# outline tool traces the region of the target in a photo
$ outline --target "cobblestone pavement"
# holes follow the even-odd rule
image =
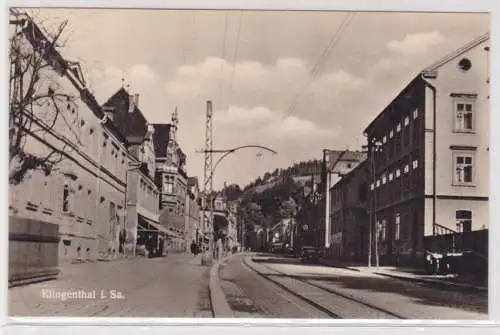
[[[368,303],[411,319],[438,319],[453,320],[458,319],[469,320],[487,319],[488,307],[488,298],[486,292],[462,292],[442,290],[425,284],[408,282],[381,276],[371,273],[350,271],[346,269],[301,264],[295,259],[254,257],[253,259],[259,264],[293,277],[302,279],[327,289]]]
[[[170,254],[166,257],[153,259],[137,258],[112,261],[62,265],[60,278],[56,280],[9,289],[9,316],[63,316],[84,317],[88,316],[111,317],[212,317],[208,284],[209,267],[201,265],[200,255],[196,256],[184,254]],[[61,293],[79,290],[86,292],[85,296],[63,299]]]

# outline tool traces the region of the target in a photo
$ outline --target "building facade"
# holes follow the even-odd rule
[[[119,253],[131,255],[135,255],[137,247],[146,249],[149,253],[163,253],[165,234],[167,233],[159,230],[159,213],[158,208],[159,192],[154,182],[155,165],[154,138],[154,127],[148,123],[139,106],[139,94],[131,95],[123,87],[113,94],[103,106],[107,116],[125,138],[128,144],[128,150],[134,158],[134,162],[124,166],[127,183],[125,212],[126,216],[126,224],[119,230]]]
[[[126,150],[126,141],[105,114],[90,91],[78,63],[68,61],[55,48],[49,47],[42,53],[44,68],[37,72],[39,79],[32,95],[54,97],[43,104],[35,105],[31,118],[33,126],[25,129],[25,143],[21,149],[24,153],[40,157],[50,153],[61,158],[51,171],[30,170],[18,183],[11,185],[9,206],[11,221],[11,232],[23,230],[18,224],[23,220],[31,220],[32,224],[42,223],[55,225],[57,249],[52,257],[57,261],[90,260],[112,256],[117,249],[119,227],[124,224],[124,216],[119,215],[125,204],[126,174],[125,166],[134,159]],[[26,15],[24,23],[17,32],[18,42],[28,52],[32,52],[36,45],[51,43],[38,26]],[[11,259],[15,261],[17,252],[25,247],[12,240]],[[15,102],[20,86],[11,88],[11,103]],[[10,171],[15,171],[20,161],[14,158],[11,162]],[[31,79],[24,78],[25,83]],[[28,72],[26,76],[34,76]]]
[[[367,260],[367,254],[369,239],[369,217],[367,211],[367,193],[368,189],[367,182],[368,173],[367,164],[366,160],[340,179],[331,189],[331,224],[332,226],[331,257],[339,260],[355,262],[361,262]]]
[[[180,148],[176,138],[178,124],[177,109],[172,115],[172,120],[171,124],[154,124],[155,132],[161,134],[155,141],[154,146],[156,157],[156,161],[155,182],[160,192],[160,199],[158,204],[160,213],[160,224],[173,233],[167,242],[167,247],[169,251],[176,252],[185,251],[188,246],[186,242],[185,222],[187,187],[187,174],[185,169],[186,157]]]
[[[362,162],[366,159],[366,153],[360,151],[342,150],[324,150],[323,163],[323,173],[320,190],[325,196],[320,200],[320,204],[311,208],[317,211],[321,211],[321,215],[312,215],[311,218],[319,217],[323,217],[323,220],[315,220],[321,226],[317,227],[312,227],[317,233],[317,239],[318,247],[322,247],[326,249],[326,254],[328,257],[332,256],[332,241],[334,240],[338,242],[340,235],[333,235],[332,230],[331,216],[332,214],[331,207],[332,203],[331,196],[331,188],[345,176],[353,170]]]
[[[368,141],[371,180],[370,205],[377,231],[378,250],[382,261],[388,263],[399,263],[409,259],[420,259],[424,253],[424,236],[484,229],[488,226],[489,208],[488,204],[489,184],[489,103],[488,46],[489,34],[485,34],[425,69],[406,86],[403,90],[365,130]]]
[[[185,225],[186,245],[188,246],[193,243],[199,244],[200,234],[201,230],[201,226],[200,222],[201,214],[200,210],[201,202],[198,179],[197,177],[188,177],[188,186],[186,198],[186,204]]]

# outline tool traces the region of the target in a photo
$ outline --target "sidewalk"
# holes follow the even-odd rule
[[[212,317],[208,284],[210,266],[201,266],[201,257],[183,254],[171,254],[161,258],[145,258],[123,259],[110,262],[94,262],[75,264],[68,263],[61,266],[61,274],[56,280],[9,289],[9,316],[67,316],[86,317],[90,316],[113,317],[117,316],[140,317]],[[85,295],[73,296],[67,295],[74,291],[86,293]]]
[[[365,265],[353,264],[348,264],[325,259],[321,259],[320,263],[326,266],[336,267],[358,272],[366,272],[382,276],[403,280],[422,283],[430,284],[442,287],[453,287],[458,289],[480,291],[487,291],[488,287],[480,284],[475,280],[468,278],[457,277],[456,275],[427,275],[419,273],[416,269],[410,268],[382,267],[369,267]]]

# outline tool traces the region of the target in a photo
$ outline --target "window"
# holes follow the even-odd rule
[[[417,119],[418,115],[418,109],[415,109],[413,112],[413,119]]]
[[[174,188],[173,181],[173,177],[169,176],[167,176],[166,179],[165,188],[165,192],[171,194],[173,194]]]
[[[474,111],[474,101],[471,99],[461,99],[455,101],[455,131],[464,132],[473,131],[474,129],[473,115]]]
[[[456,212],[456,219],[457,231],[460,232],[471,232],[472,230],[472,211],[468,210],[459,210],[457,211]]]
[[[455,162],[454,170],[455,174],[454,180],[456,184],[471,184],[473,181],[473,159],[472,155],[468,154],[458,154],[454,156]]]
[[[383,136],[383,138],[382,142],[385,144],[387,141],[387,136]]]
[[[68,213],[70,210],[70,189],[68,184],[65,184],[63,190],[63,204],[62,209],[63,213]]]
[[[394,175],[391,171],[391,173],[389,173],[389,181],[392,181],[394,179]]]
[[[398,241],[400,240],[400,220],[401,218],[399,213],[398,212],[395,216],[394,228],[395,236],[395,240]]]
[[[409,166],[407,163],[404,167],[404,172],[405,174],[409,172]]]
[[[377,224],[379,231],[379,240],[381,241],[385,241],[386,239],[386,221],[384,218],[381,222],[377,222]]]
[[[410,118],[407,116],[404,118],[404,125],[405,127],[409,125]]]
[[[394,132],[392,129],[389,134],[389,138],[393,138],[394,134]]]
[[[398,123],[396,127],[396,131],[399,132],[401,131],[401,123]]]
[[[380,180],[377,180],[376,182],[376,186],[377,188],[380,187]]]
[[[383,174],[382,180],[382,184],[386,184],[387,180],[387,177],[384,175]]]
[[[417,169],[418,167],[418,160],[413,160],[412,167],[413,165],[413,169]]]
[[[375,184],[371,183],[370,188],[372,191],[374,189],[374,185]]]
[[[399,169],[397,169],[396,172],[396,178],[399,178],[401,174],[401,170]]]

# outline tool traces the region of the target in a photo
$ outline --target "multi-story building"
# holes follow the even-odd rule
[[[367,254],[369,239],[369,219],[366,207],[367,195],[368,188],[367,183],[367,163],[365,159],[364,161],[340,179],[331,189],[331,223],[332,227],[331,254],[332,258],[345,261],[359,262],[367,260],[366,256]]]
[[[177,109],[172,115],[172,124],[154,124],[155,133],[160,134],[155,140],[154,147],[156,158],[156,163],[155,182],[160,192],[159,207],[161,224],[174,233],[169,240],[167,246],[170,251],[182,251],[186,250],[185,231],[185,220],[187,185],[187,174],[185,169],[186,157],[180,148],[176,138],[178,124]]]
[[[314,216],[324,218],[321,220],[314,220],[315,224],[319,224],[319,227],[315,226],[311,227],[317,234],[316,243],[319,243],[318,247],[322,246],[326,249],[326,253],[329,257],[333,251],[331,247],[333,238],[338,240],[338,236],[333,236],[332,232],[331,217],[331,188],[346,175],[358,166],[362,162],[366,159],[366,153],[360,151],[342,150],[324,150],[323,157],[323,175],[321,184],[319,185],[321,194],[326,195],[320,200],[318,205],[312,207],[317,211],[321,211],[321,214]],[[313,203],[317,201],[313,195]]]
[[[9,204],[10,216],[10,261],[15,263],[12,273],[27,260],[37,259],[50,262],[55,267],[59,262],[80,259],[94,260],[99,257],[110,256],[117,248],[119,226],[124,225],[124,216],[120,214],[125,205],[126,175],[126,166],[135,160],[127,151],[124,138],[103,111],[90,91],[78,63],[67,61],[29,16],[18,16],[24,18],[16,23],[17,38],[11,43],[18,43],[28,54],[41,45],[47,45],[40,54],[43,68],[26,72],[23,78],[25,83],[35,82],[34,91],[27,93],[39,97],[47,96],[45,103],[34,104],[30,113],[18,114],[15,104],[21,94],[16,75],[12,73],[11,102],[11,130],[17,130],[16,121],[25,116],[32,126],[25,126],[23,144],[17,148],[26,157],[57,157],[58,162],[50,170],[32,169],[21,179],[11,184]],[[13,155],[9,173],[15,172],[24,161]],[[41,255],[29,255],[38,248],[28,248],[31,244],[42,244]],[[45,233],[54,236],[50,246],[42,237]],[[43,264],[39,264],[23,274],[43,268]],[[49,230],[43,232],[40,227],[47,227],[54,230],[52,235]],[[11,145],[15,146],[15,139],[11,137]],[[26,231],[29,226],[32,232]]]
[[[164,240],[168,232],[159,225],[159,214],[158,209],[159,193],[154,181],[155,166],[154,137],[154,128],[149,124],[139,108],[139,94],[131,95],[123,87],[110,97],[103,107],[109,120],[117,127],[128,143],[128,150],[136,160],[136,164],[123,165],[127,181],[126,204],[126,225],[120,232],[119,253],[135,254],[136,245],[143,246],[150,252],[164,251]],[[111,155],[118,155],[112,150]]]
[[[425,69],[414,78],[366,129],[371,171],[371,207],[378,230],[377,238],[381,261],[390,262],[402,262],[406,259],[422,257],[424,250],[424,237],[449,232],[466,232],[488,227],[489,209],[488,203],[489,185],[489,77],[488,71],[489,33],[474,40]]]

